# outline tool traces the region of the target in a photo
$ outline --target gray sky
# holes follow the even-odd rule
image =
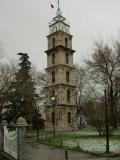
[[[5,49],[7,57],[12,58],[18,57],[15,54],[19,52],[24,52],[29,53],[30,59],[36,66],[39,70],[43,70],[46,66],[46,56],[44,52],[47,48],[47,41],[46,37],[48,34],[48,23],[55,15],[56,9],[53,10],[50,6],[50,2],[56,6],[57,4],[57,0],[0,0],[0,39]],[[74,58],[75,63],[81,63],[84,58],[88,58],[92,52],[94,45],[94,40],[98,40],[102,38],[108,41],[112,36],[117,36],[120,29],[120,0],[61,0],[61,9],[63,13],[63,16],[67,18],[70,23],[71,27],[71,34],[74,36],[73,41],[73,48],[76,52]]]

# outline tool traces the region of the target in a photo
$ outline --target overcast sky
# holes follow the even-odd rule
[[[50,6],[50,1],[56,8],[57,2],[56,4],[57,0],[0,0],[0,41],[3,45],[5,49],[6,57],[11,58],[15,58],[18,52],[25,52],[29,54],[31,62],[33,62],[39,70],[43,70],[46,66],[46,56],[44,52],[47,48],[47,41],[46,37],[48,34],[48,23],[55,15],[56,9],[53,10]],[[120,30],[120,0],[61,0],[61,4],[60,7],[62,11],[64,18],[65,16],[70,23],[71,27],[71,33],[74,37],[73,38],[73,48],[76,52],[74,58],[75,63],[81,63],[84,58],[88,58],[91,54],[93,50],[94,46],[94,40],[98,40],[102,38],[108,41],[111,37],[116,36]]]

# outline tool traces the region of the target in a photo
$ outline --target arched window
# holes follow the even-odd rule
[[[52,64],[55,64],[55,54],[52,54]]]
[[[71,112],[68,112],[68,122],[70,125],[71,121]]]
[[[52,47],[55,47],[55,38],[53,38],[52,41]]]
[[[69,62],[69,58],[68,53],[65,54],[66,64],[70,63]]]
[[[59,120],[61,120],[61,112],[59,112]]]
[[[67,71],[66,74],[66,82],[69,82],[69,71]]]
[[[68,47],[68,40],[69,39],[65,38],[65,47]]]
[[[70,102],[70,90],[67,90],[67,102]]]
[[[55,81],[55,71],[52,71],[52,83],[56,82]]]
[[[55,97],[55,90],[52,90],[52,97]]]

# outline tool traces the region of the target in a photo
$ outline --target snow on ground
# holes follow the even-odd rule
[[[67,146],[71,148],[78,146],[79,143],[80,148],[84,150],[85,151],[89,151],[94,152],[92,151],[97,152],[105,152],[106,148],[106,143],[105,139],[92,139],[86,138],[88,139],[76,139],[76,142],[75,140],[71,140],[65,141],[63,143],[64,146]],[[111,140],[110,143],[110,151],[116,153],[120,153],[120,144],[119,140]]]
[[[80,131],[69,132],[69,134],[76,135],[98,135],[98,132],[96,131],[86,130],[88,131],[84,130],[80,130]]]

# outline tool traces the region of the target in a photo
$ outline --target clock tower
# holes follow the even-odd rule
[[[46,94],[46,124],[49,129],[53,127],[56,129],[72,129],[76,128],[77,124],[76,120],[77,118],[76,96],[75,83],[75,70],[73,62],[73,55],[75,51],[72,48],[72,37],[73,37],[70,33],[70,26],[66,19],[62,15],[61,11],[58,6],[58,9],[56,13],[56,15],[49,24],[49,35],[47,36],[48,42],[48,50],[44,51],[47,55],[47,64],[46,73],[47,77]]]

